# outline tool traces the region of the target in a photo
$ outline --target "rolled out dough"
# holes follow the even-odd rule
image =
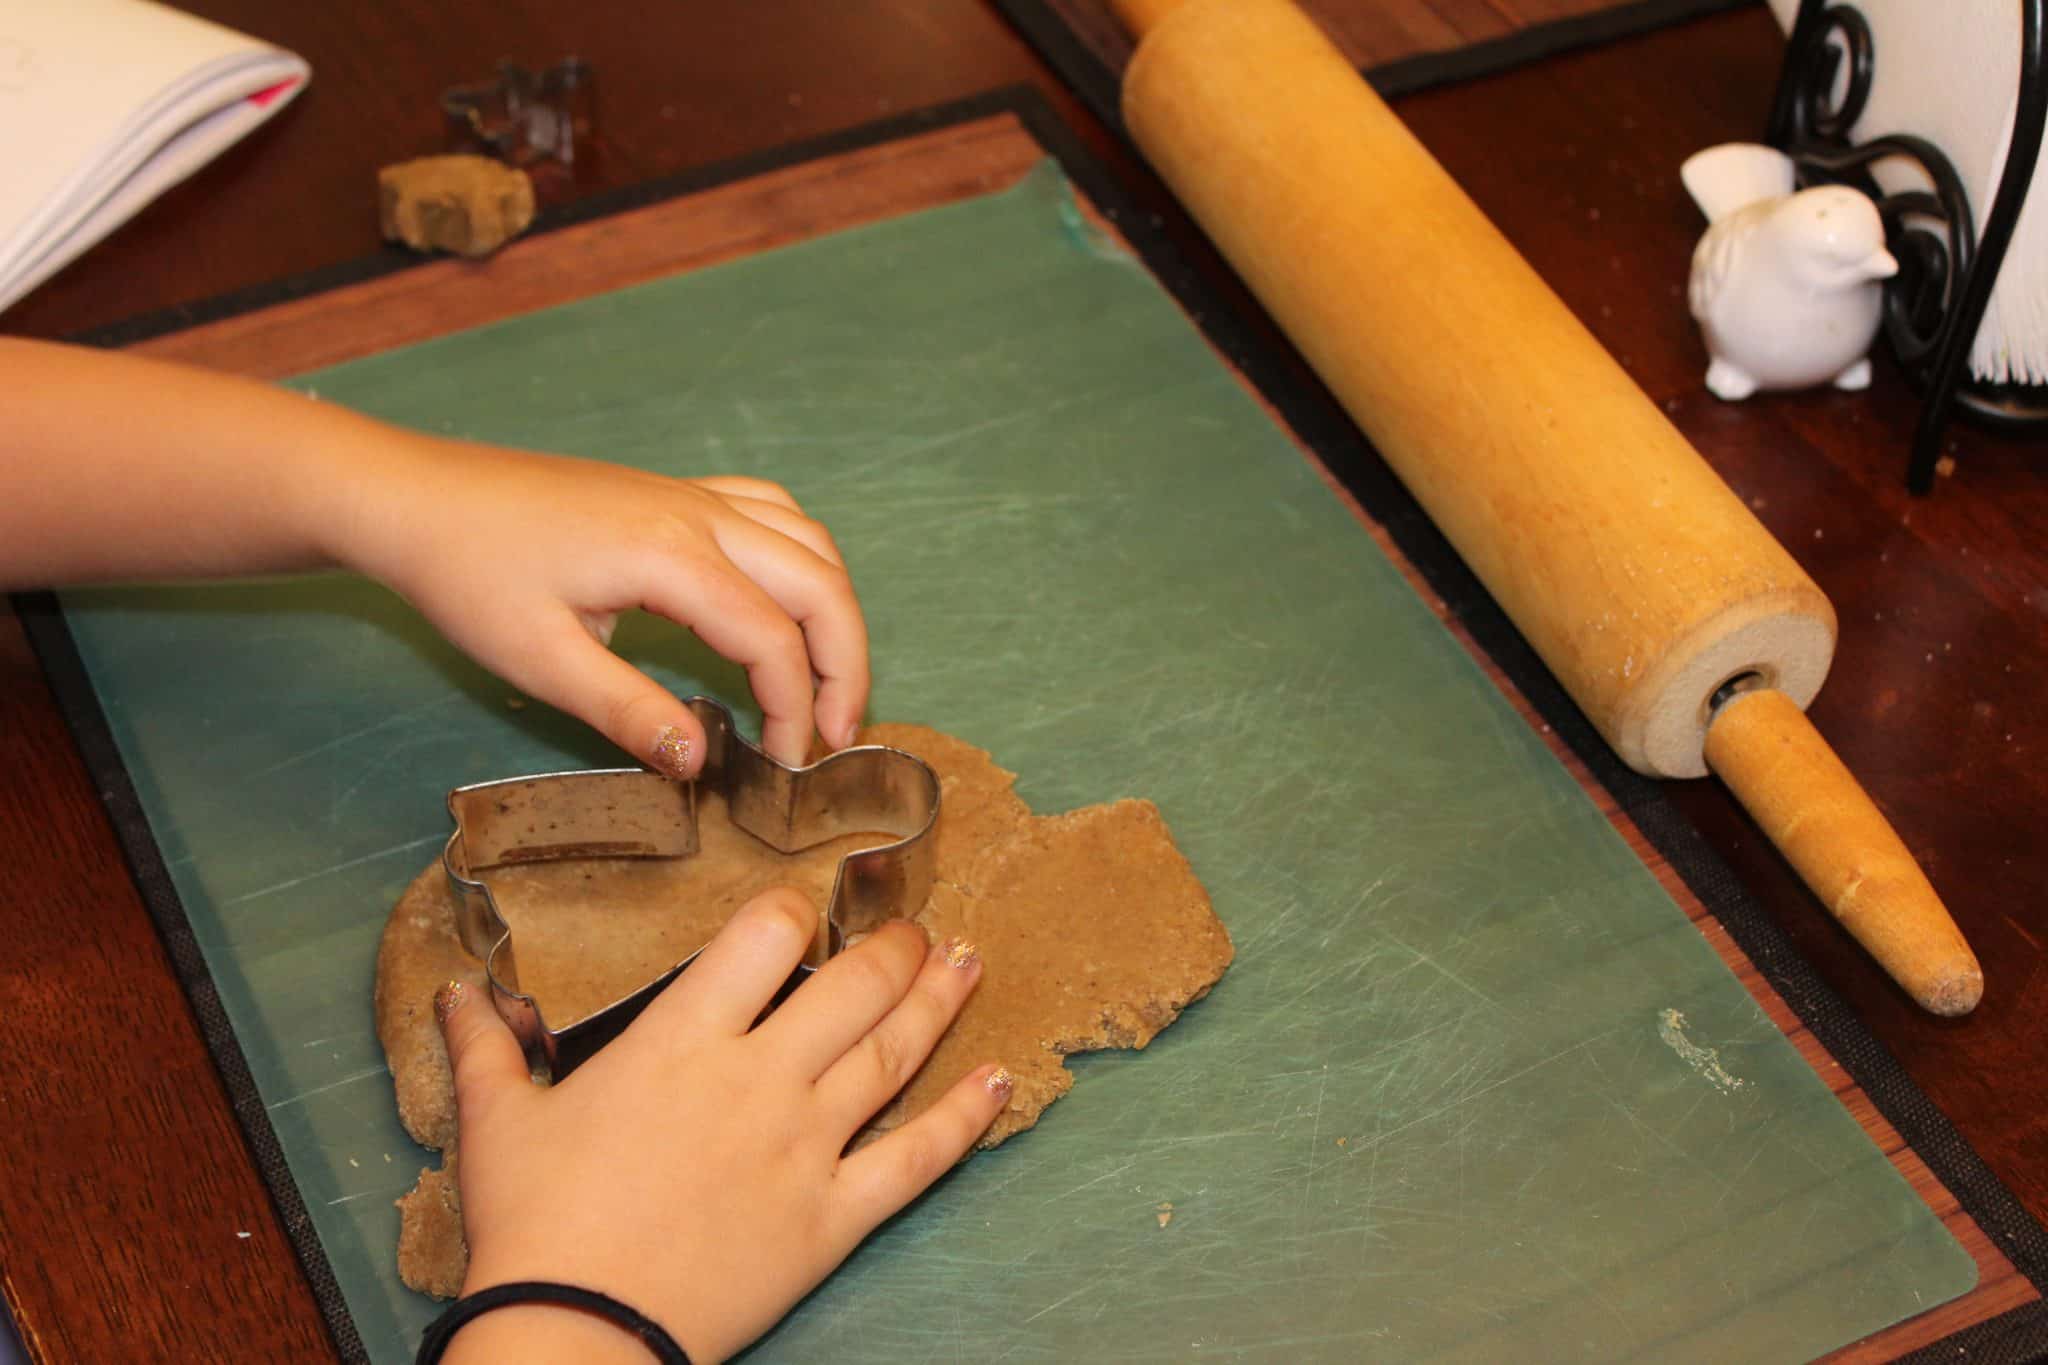
[[[911,1118],[975,1065],[998,1059],[1018,1078],[1009,1103],[977,1145],[989,1149],[1026,1128],[1073,1083],[1062,1057],[1104,1047],[1142,1048],[1219,979],[1234,955],[1229,936],[1151,802],[1126,799],[1054,816],[1034,816],[1012,790],[1014,778],[983,751],[925,726],[879,725],[863,730],[860,741],[901,747],[925,759],[942,779],[935,889],[917,919],[936,940],[961,935],[980,946],[986,966],[977,991],[922,1070],[856,1141],[868,1140]],[[495,894],[518,939],[522,979],[553,1026],[571,1022],[650,979],[699,946],[748,898],[771,884],[794,884],[823,907],[840,857],[869,841],[857,836],[786,858],[733,827],[715,797],[700,803],[701,854],[681,863],[598,860],[504,868],[490,873]],[[376,1024],[394,1079],[401,1119],[416,1140],[445,1154],[403,1199],[398,1263],[405,1284],[438,1297],[458,1293],[466,1264],[457,1187],[452,1079],[431,1004],[435,989],[451,978],[482,985],[482,967],[457,941],[452,899],[438,860],[410,884],[390,914],[380,949],[376,985]]]

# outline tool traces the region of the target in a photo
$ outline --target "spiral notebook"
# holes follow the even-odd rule
[[[7,168],[0,180],[0,310],[7,308],[148,204],[279,111],[311,78],[307,63],[288,51],[148,0],[0,0],[0,128],[33,131],[31,136],[7,137]]]

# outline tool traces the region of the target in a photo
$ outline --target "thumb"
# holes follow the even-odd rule
[[[530,1074],[518,1041],[487,998],[487,987],[452,979],[437,990],[434,1003],[453,1073],[458,1123],[476,1123],[493,1106],[496,1096],[528,1084]]]
[[[522,661],[524,677],[515,680],[526,692],[584,721],[637,760],[678,781],[693,779],[702,767],[706,742],[700,722],[667,690],[605,646],[577,618],[565,613],[560,624]]]

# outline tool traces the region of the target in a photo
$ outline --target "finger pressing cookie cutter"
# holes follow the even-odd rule
[[[450,791],[447,804],[455,825],[442,859],[457,896],[458,931],[465,948],[484,963],[494,1004],[520,1041],[530,1065],[559,1079],[620,1033],[697,954],[604,1008],[559,1029],[549,1028],[534,997],[521,991],[511,931],[481,873],[497,867],[544,861],[601,858],[685,859],[698,853],[697,790],[700,784],[724,795],[733,824],[788,855],[843,835],[867,833],[895,835],[894,841],[850,852],[840,862],[826,913],[825,957],[891,918],[916,914],[932,888],[939,782],[932,770],[913,754],[885,746],[851,747],[801,769],[782,764],[739,734],[728,708],[701,695],[685,703],[702,724],[706,738],[705,760],[697,782],[683,783],[640,769],[563,772],[474,784]],[[816,967],[806,961],[783,989],[785,995]]]

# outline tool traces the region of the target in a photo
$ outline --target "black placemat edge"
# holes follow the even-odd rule
[[[549,230],[826,156],[1000,113],[1013,113],[1118,229],[1218,350],[1249,379],[1378,523],[1484,651],[1582,760],[1800,1017],[2037,1289],[2048,1295],[2048,1235],[1875,1038],[1794,949],[1784,932],[1654,784],[1623,766],[1326,390],[1292,372],[1282,355],[1230,310],[1034,87],[1011,86],[601,195],[547,218],[536,230]],[[114,744],[54,598],[32,593],[15,601],[116,828],[117,834],[223,1071],[236,1066],[253,1096],[252,1083]],[[72,339],[96,345],[121,345],[381,275],[419,262],[389,252],[81,333]],[[1928,1347],[1939,1359],[2048,1360],[2048,1313],[2037,1303],[2009,1311]],[[237,1111],[314,1289],[334,1280],[288,1171],[280,1183],[264,1165],[259,1140],[236,1097]],[[338,1344],[358,1340],[336,1288],[328,1322]],[[231,1061],[215,1046],[202,996],[225,1031]],[[172,940],[180,934],[197,964],[195,981]],[[258,1102],[255,1115],[273,1151],[277,1141]]]
[[[302,1194],[290,1174],[283,1150],[169,873],[85,665],[53,592],[15,593],[12,603],[106,810],[131,875],[161,939],[220,1076],[249,1151],[316,1299],[339,1356],[350,1365],[368,1361],[366,1350],[343,1301],[340,1287],[313,1227]]]

